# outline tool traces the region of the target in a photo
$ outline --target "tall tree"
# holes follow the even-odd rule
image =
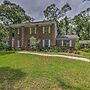
[[[57,24],[58,32],[58,34],[62,35],[60,34],[62,33],[59,27],[59,22],[60,18],[65,16],[67,11],[71,10],[71,8],[69,4],[67,2],[60,10],[58,7],[57,8],[55,4],[52,4],[45,9],[44,11],[44,15],[47,20],[55,20]],[[67,23],[67,22],[66,21],[66,23]]]
[[[90,27],[89,29],[90,25],[90,17],[88,12],[87,12],[89,9],[86,10],[81,12],[81,13],[74,17],[74,21],[76,25],[76,34],[81,38],[79,39],[84,40],[85,39],[86,40],[90,39]]]
[[[6,41],[8,40],[6,40],[8,36],[8,34],[6,26],[2,24],[0,24],[0,50],[5,48],[7,46]]]
[[[12,24],[24,22],[30,22],[32,19],[30,16],[26,15],[25,11],[22,9],[24,8],[22,8],[18,5],[14,4],[16,3],[10,3],[12,2],[6,0],[3,2],[4,3],[0,5],[0,20],[4,22],[2,23],[8,24]]]
[[[60,10],[58,7],[57,8],[55,4],[52,4],[45,9],[44,11],[44,15],[47,20],[57,20],[64,16],[65,15],[67,11],[71,10],[71,8],[69,4],[67,2]]]

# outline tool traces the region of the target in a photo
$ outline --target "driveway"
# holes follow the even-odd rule
[[[79,60],[83,61],[90,62],[90,60],[86,58],[83,58],[71,56],[62,55],[58,55],[54,54],[55,55],[47,54],[37,53],[25,51],[20,51],[17,53],[22,54],[30,54],[35,55],[46,56],[50,56],[54,57],[52,56],[57,57],[61,57],[71,59],[75,60]]]

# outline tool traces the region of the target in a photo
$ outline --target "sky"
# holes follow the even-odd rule
[[[53,3],[55,3],[58,8],[61,8],[64,4],[68,2],[71,6],[72,8],[72,10],[67,13],[68,17],[72,17],[76,15],[81,11],[85,10],[86,8],[90,7],[90,1],[85,1],[87,2],[82,3],[82,0],[8,0],[15,3],[21,6],[26,12],[26,14],[27,14],[33,17],[34,18],[36,19],[34,20],[40,21],[38,20],[43,20],[44,19],[44,15],[43,12],[47,6]],[[0,3],[4,2],[2,1],[4,0],[0,0]]]

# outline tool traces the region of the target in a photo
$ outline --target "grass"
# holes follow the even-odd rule
[[[90,90],[90,63],[81,61],[76,61],[69,59],[60,58],[56,57],[47,57],[32,55],[19,54],[13,53],[8,53],[4,54],[0,54],[0,90]]]

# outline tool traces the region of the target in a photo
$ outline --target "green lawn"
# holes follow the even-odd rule
[[[76,61],[68,59],[53,57],[47,57],[32,55],[19,54],[11,53],[12,54],[7,53],[5,54],[0,54],[0,90],[90,90],[90,63],[81,61]]]

